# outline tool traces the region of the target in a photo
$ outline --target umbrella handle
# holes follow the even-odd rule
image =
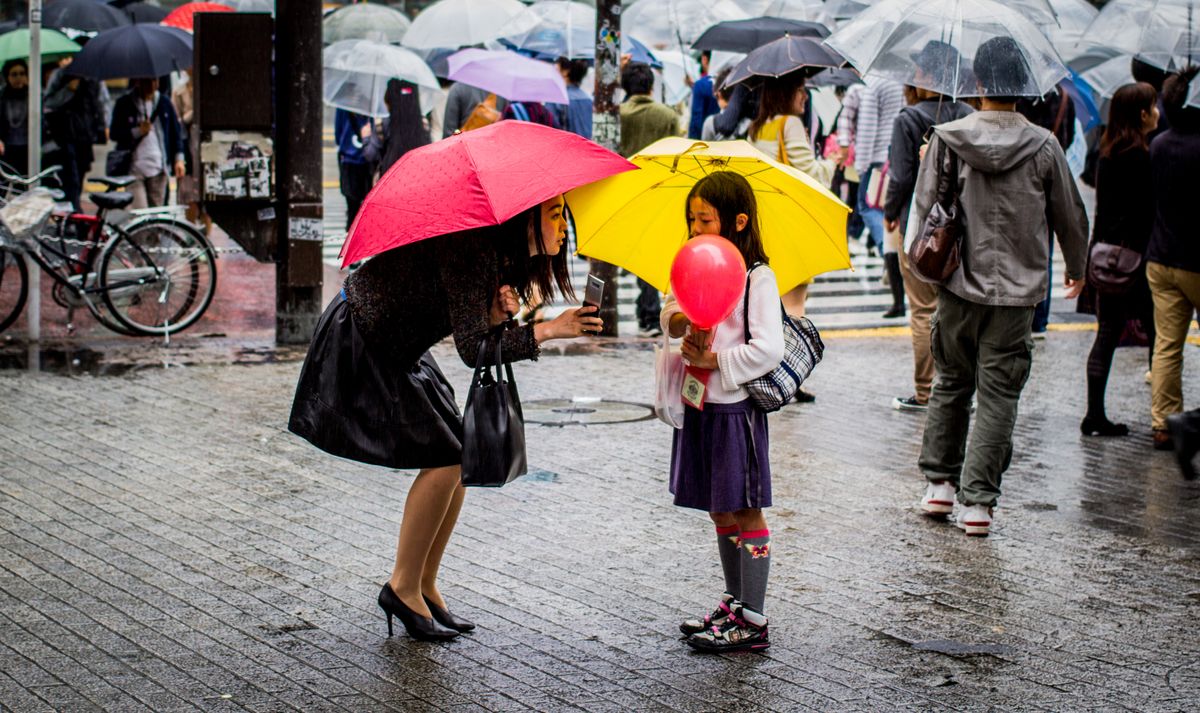
[[[708,149],[708,144],[702,141],[696,141],[686,149],[675,156],[672,166],[672,172],[676,172],[679,161],[685,155],[697,149]]]

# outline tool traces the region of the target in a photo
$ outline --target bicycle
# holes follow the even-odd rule
[[[28,259],[55,280],[51,294],[55,302],[68,310],[68,330],[74,332],[73,311],[83,306],[105,327],[124,335],[170,337],[197,322],[211,304],[216,288],[215,251],[203,233],[185,221],[158,210],[136,211],[131,215],[124,210],[133,201],[133,194],[116,191],[133,183],[133,177],[89,178],[111,189],[88,195],[97,208],[95,215],[56,208],[56,192],[34,186],[57,171],[56,166],[28,178],[9,174],[0,168],[0,180],[8,184],[10,193],[0,211],[0,333],[18,319],[28,297]]]

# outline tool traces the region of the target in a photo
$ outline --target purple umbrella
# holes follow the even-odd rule
[[[569,102],[564,81],[556,66],[529,58],[513,52],[470,48],[458,52],[448,58],[449,79],[480,88],[512,101],[549,102],[565,104]]]

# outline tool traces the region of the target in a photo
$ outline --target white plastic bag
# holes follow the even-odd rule
[[[685,369],[682,354],[677,348],[672,347],[669,334],[663,333],[663,345],[655,347],[656,382],[655,413],[660,420],[676,429],[682,428],[684,423],[684,404],[682,398],[682,392]]]

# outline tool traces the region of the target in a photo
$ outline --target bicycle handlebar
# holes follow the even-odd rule
[[[16,174],[10,174],[0,167],[0,179],[7,182],[30,186],[46,178],[56,174],[61,170],[61,166],[51,166],[37,174],[32,175],[27,178]]]

